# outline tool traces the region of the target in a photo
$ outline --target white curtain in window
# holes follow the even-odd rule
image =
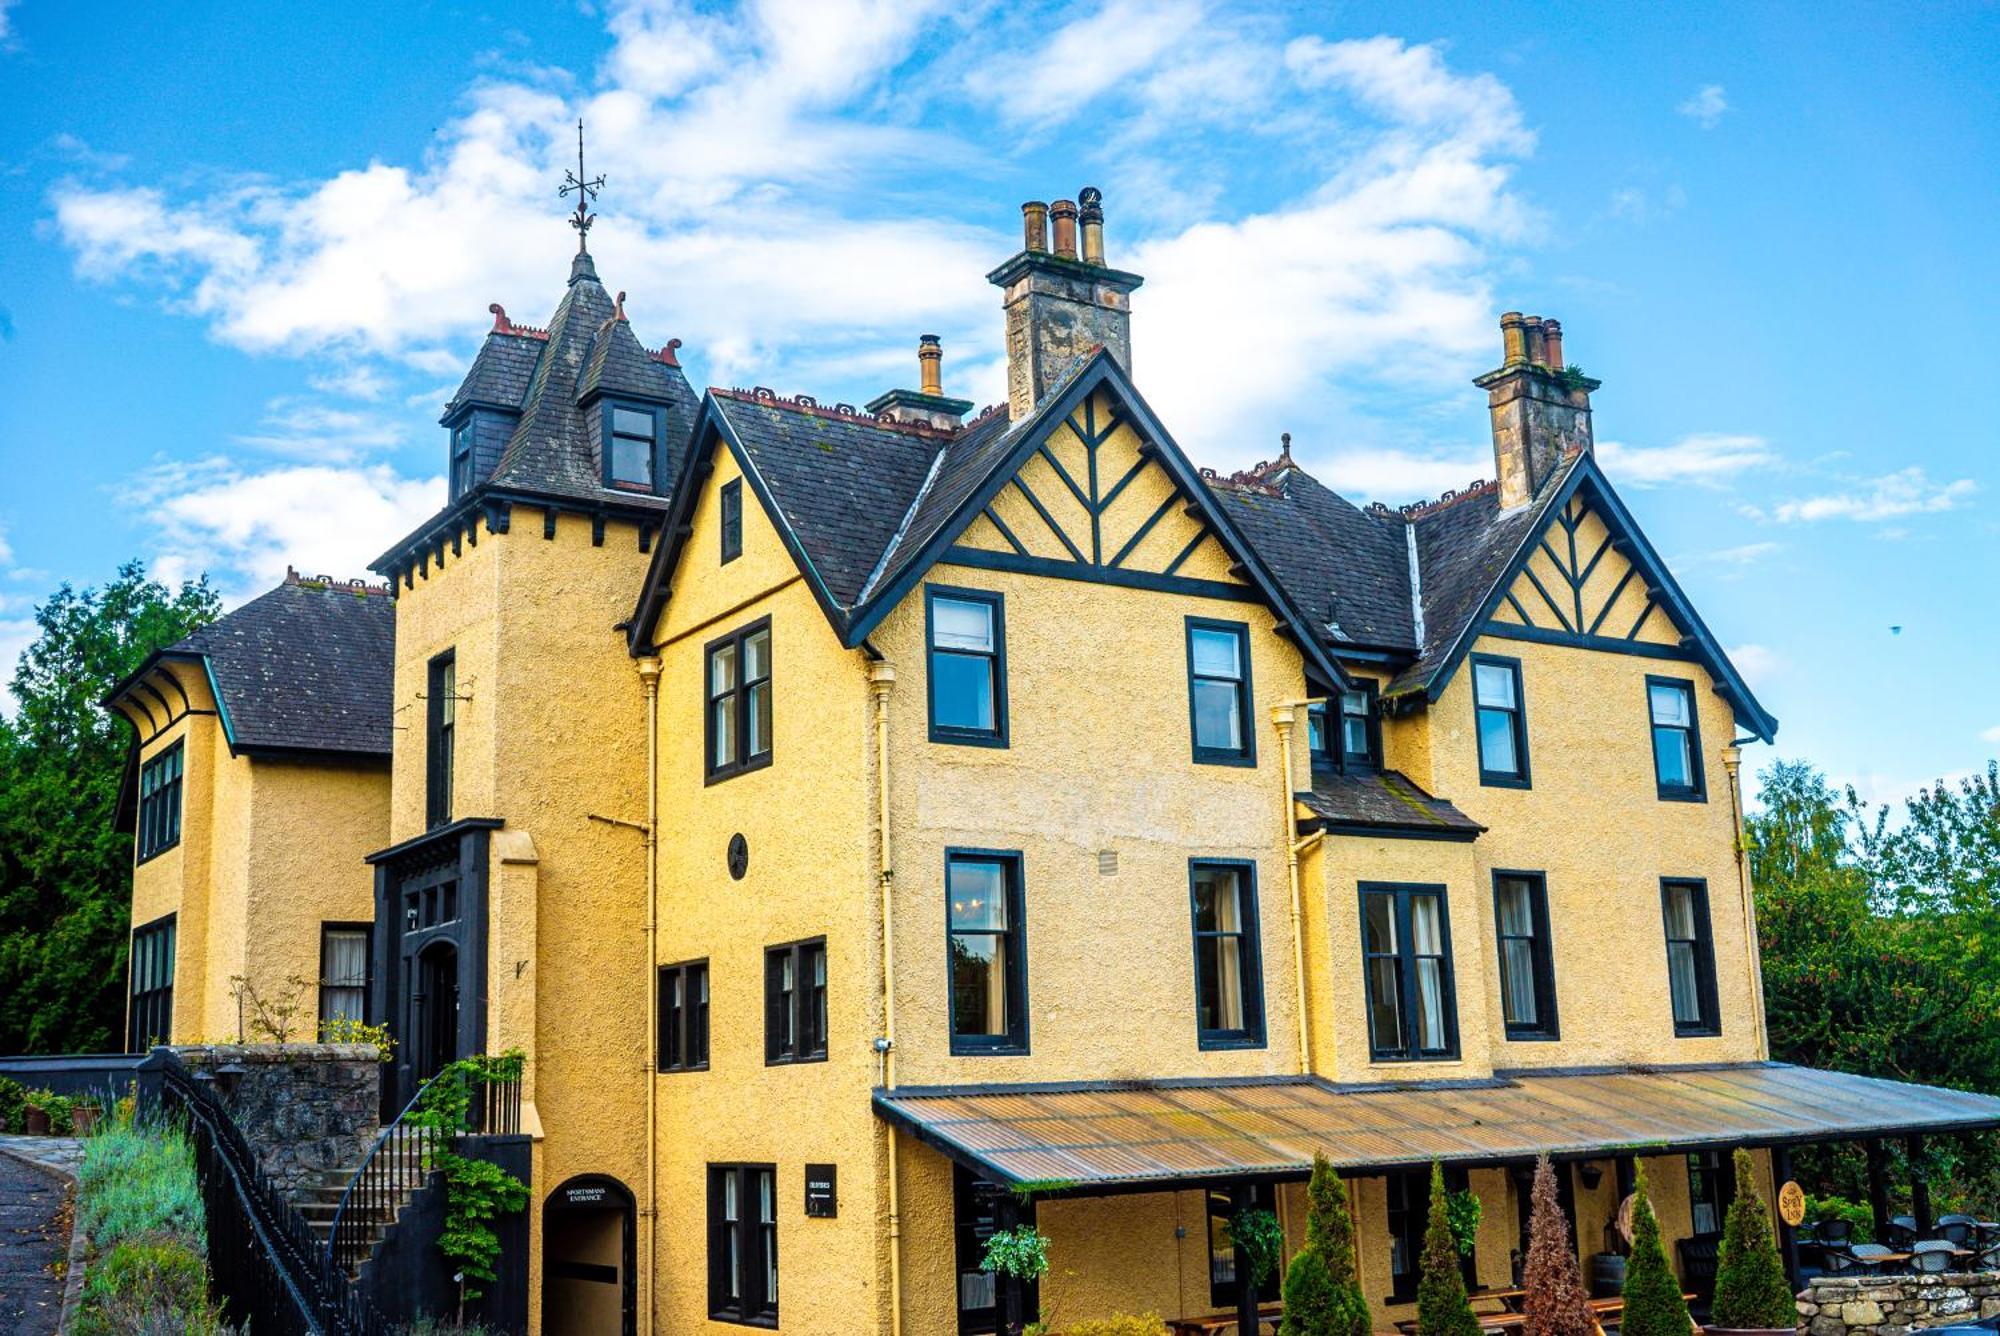
[[[1420,1047],[1428,1052],[1447,1048],[1442,980],[1442,928],[1439,901],[1434,895],[1412,897],[1410,904],[1411,944],[1415,955],[1417,985],[1416,1016]]]
[[[1498,925],[1501,936],[1503,1008],[1506,1020],[1517,1024],[1534,1024],[1537,1020],[1532,938],[1534,931],[1531,894],[1528,884],[1518,881],[1502,881],[1498,898]]]
[[[1691,894],[1684,887],[1670,887],[1667,898],[1669,974],[1673,1011],[1676,1021],[1693,1022],[1701,1018],[1694,943],[1696,932],[1694,908]]]
[[[1237,935],[1215,938],[1217,995],[1216,1028],[1230,1030],[1246,1028],[1243,1014],[1242,937]],[[1239,934],[1243,931],[1240,898],[1241,892],[1240,879],[1232,873],[1215,873],[1214,896],[1217,932]]]

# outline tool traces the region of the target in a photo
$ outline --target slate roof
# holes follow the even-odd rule
[[[535,333],[497,326],[486,339],[461,385],[445,409],[443,418],[448,419],[467,405],[478,405],[517,411],[524,401],[545,341]]]
[[[395,598],[386,592],[358,592],[351,587],[289,580],[167,648],[111,694],[120,696],[161,658],[196,657],[204,660],[221,702],[225,732],[233,749],[322,752],[388,758],[392,739]]]
[[[1307,826],[1323,825],[1333,831],[1356,828],[1433,834],[1441,838],[1474,838],[1486,828],[1449,803],[1429,794],[1397,770],[1340,773],[1315,771],[1312,788],[1295,796],[1316,819],[1300,823]]]
[[[799,541],[833,601],[842,611],[854,608],[876,567],[933,479],[933,465],[976,448],[979,441],[1000,434],[1008,421],[1004,413],[989,414],[955,436],[741,391],[713,391],[714,410],[742,448]]]

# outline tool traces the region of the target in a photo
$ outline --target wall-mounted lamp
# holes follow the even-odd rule
[[[1579,1164],[1577,1170],[1579,1181],[1586,1190],[1593,1191],[1599,1186],[1603,1176],[1603,1166],[1597,1161],[1586,1161]]]

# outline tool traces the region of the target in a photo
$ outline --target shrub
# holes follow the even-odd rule
[[[1836,1219],[1848,1221],[1852,1227],[1851,1242],[1878,1242],[1874,1234],[1874,1217],[1871,1205],[1838,1196],[1817,1196],[1808,1194],[1806,1217],[1810,1222]]]
[[[1526,1291],[1524,1336],[1592,1336],[1597,1328],[1582,1281],[1567,1219],[1560,1208],[1555,1177],[1549,1158],[1544,1154],[1538,1158],[1531,1195],[1530,1237],[1523,1286]]]
[[[1712,1316],[1714,1326],[1729,1328],[1794,1328],[1798,1320],[1796,1300],[1787,1281],[1763,1199],[1756,1189],[1755,1165],[1748,1151],[1740,1148],[1735,1151],[1736,1192],[1727,1212],[1719,1253]]]
[[[1481,1327],[1469,1304],[1458,1249],[1449,1218],[1448,1199],[1440,1163],[1433,1161],[1428,1218],[1421,1257],[1418,1296],[1418,1336],[1480,1336]],[[1624,1336],[1643,1336],[1628,1330]]]
[[[1621,1336],[1690,1336],[1692,1326],[1678,1279],[1668,1262],[1656,1217],[1648,1196],[1644,1163],[1640,1162],[1634,1196],[1632,1247],[1625,1281]]]
[[[1276,1272],[1283,1258],[1284,1231],[1275,1213],[1265,1209],[1252,1207],[1237,1212],[1228,1222],[1228,1234],[1233,1246],[1240,1251],[1249,1270],[1251,1286],[1260,1287]]]
[[[1066,1328],[1061,1336],[1169,1336],[1168,1329],[1158,1315],[1150,1313],[1139,1316],[1118,1314],[1105,1318],[1087,1320],[1073,1324]]]
[[[26,1091],[21,1084],[9,1078],[0,1077],[0,1133],[19,1134],[24,1130],[24,1113],[26,1101]]]
[[[1323,1155],[1316,1154],[1308,1190],[1307,1242],[1288,1268],[1283,1288],[1284,1314],[1280,1328],[1282,1336],[1371,1336],[1372,1318],[1355,1276],[1352,1221],[1345,1187]]]
[[[23,1098],[25,1107],[38,1109],[46,1113],[50,1120],[52,1135],[61,1136],[69,1135],[73,1129],[72,1115],[73,1101],[45,1088],[26,1092]]]
[[[191,1336],[212,1336],[222,1330],[219,1312],[209,1299],[205,1260],[184,1241],[168,1234],[126,1240],[98,1258],[86,1274],[80,1309],[71,1330],[79,1336],[123,1336],[127,1333],[187,1333]]]
[[[114,1122],[84,1143],[83,1156],[78,1166],[78,1223],[100,1250],[114,1249],[122,1240],[152,1234],[177,1234],[198,1240],[203,1236],[204,1212],[191,1149],[184,1135],[172,1128],[140,1128]]]

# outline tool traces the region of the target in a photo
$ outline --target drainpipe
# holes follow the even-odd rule
[[[647,1044],[641,1067],[646,1084],[645,1101],[646,1110],[644,1243],[643,1250],[644,1330],[654,1331],[656,1302],[654,1279],[657,1232],[657,1057],[659,1045],[657,1000],[652,997],[658,953],[658,876],[657,861],[659,806],[658,763],[658,690],[662,667],[659,657],[648,655],[637,663],[646,702],[646,737],[647,799],[644,838],[647,906],[645,935],[646,953],[642,998],[647,999]]]
[[[1300,1074],[1310,1076],[1313,1070],[1304,953],[1300,867],[1300,854],[1321,838],[1318,832],[1301,841],[1296,835],[1292,742],[1298,709],[1325,703],[1325,698],[1310,698],[1283,703],[1272,708],[1272,721],[1278,733],[1282,759],[1280,805],[1280,842],[1286,854],[1290,901],[1290,921],[1295,980],[1295,1006],[1297,1017]]]
[[[895,1088],[895,1034],[893,872],[890,795],[889,699],[897,676],[892,664],[878,659],[869,665],[869,683],[874,702],[874,723],[877,754],[877,809],[881,935],[881,1001],[883,1030],[875,1045],[880,1058],[883,1089]],[[886,1127],[886,1181],[889,1266],[890,1336],[902,1336],[901,1249],[897,1130],[892,1123]]]
[[[1740,900],[1747,934],[1746,953],[1752,1011],[1756,1032],[1757,1051],[1760,1058],[1769,1059],[1769,1046],[1761,972],[1761,946],[1747,856],[1747,838],[1740,791],[1740,768],[1742,757],[1740,747],[1732,745],[1723,749],[1721,756],[1726,771],[1730,798],[1734,852],[1738,875]]]

